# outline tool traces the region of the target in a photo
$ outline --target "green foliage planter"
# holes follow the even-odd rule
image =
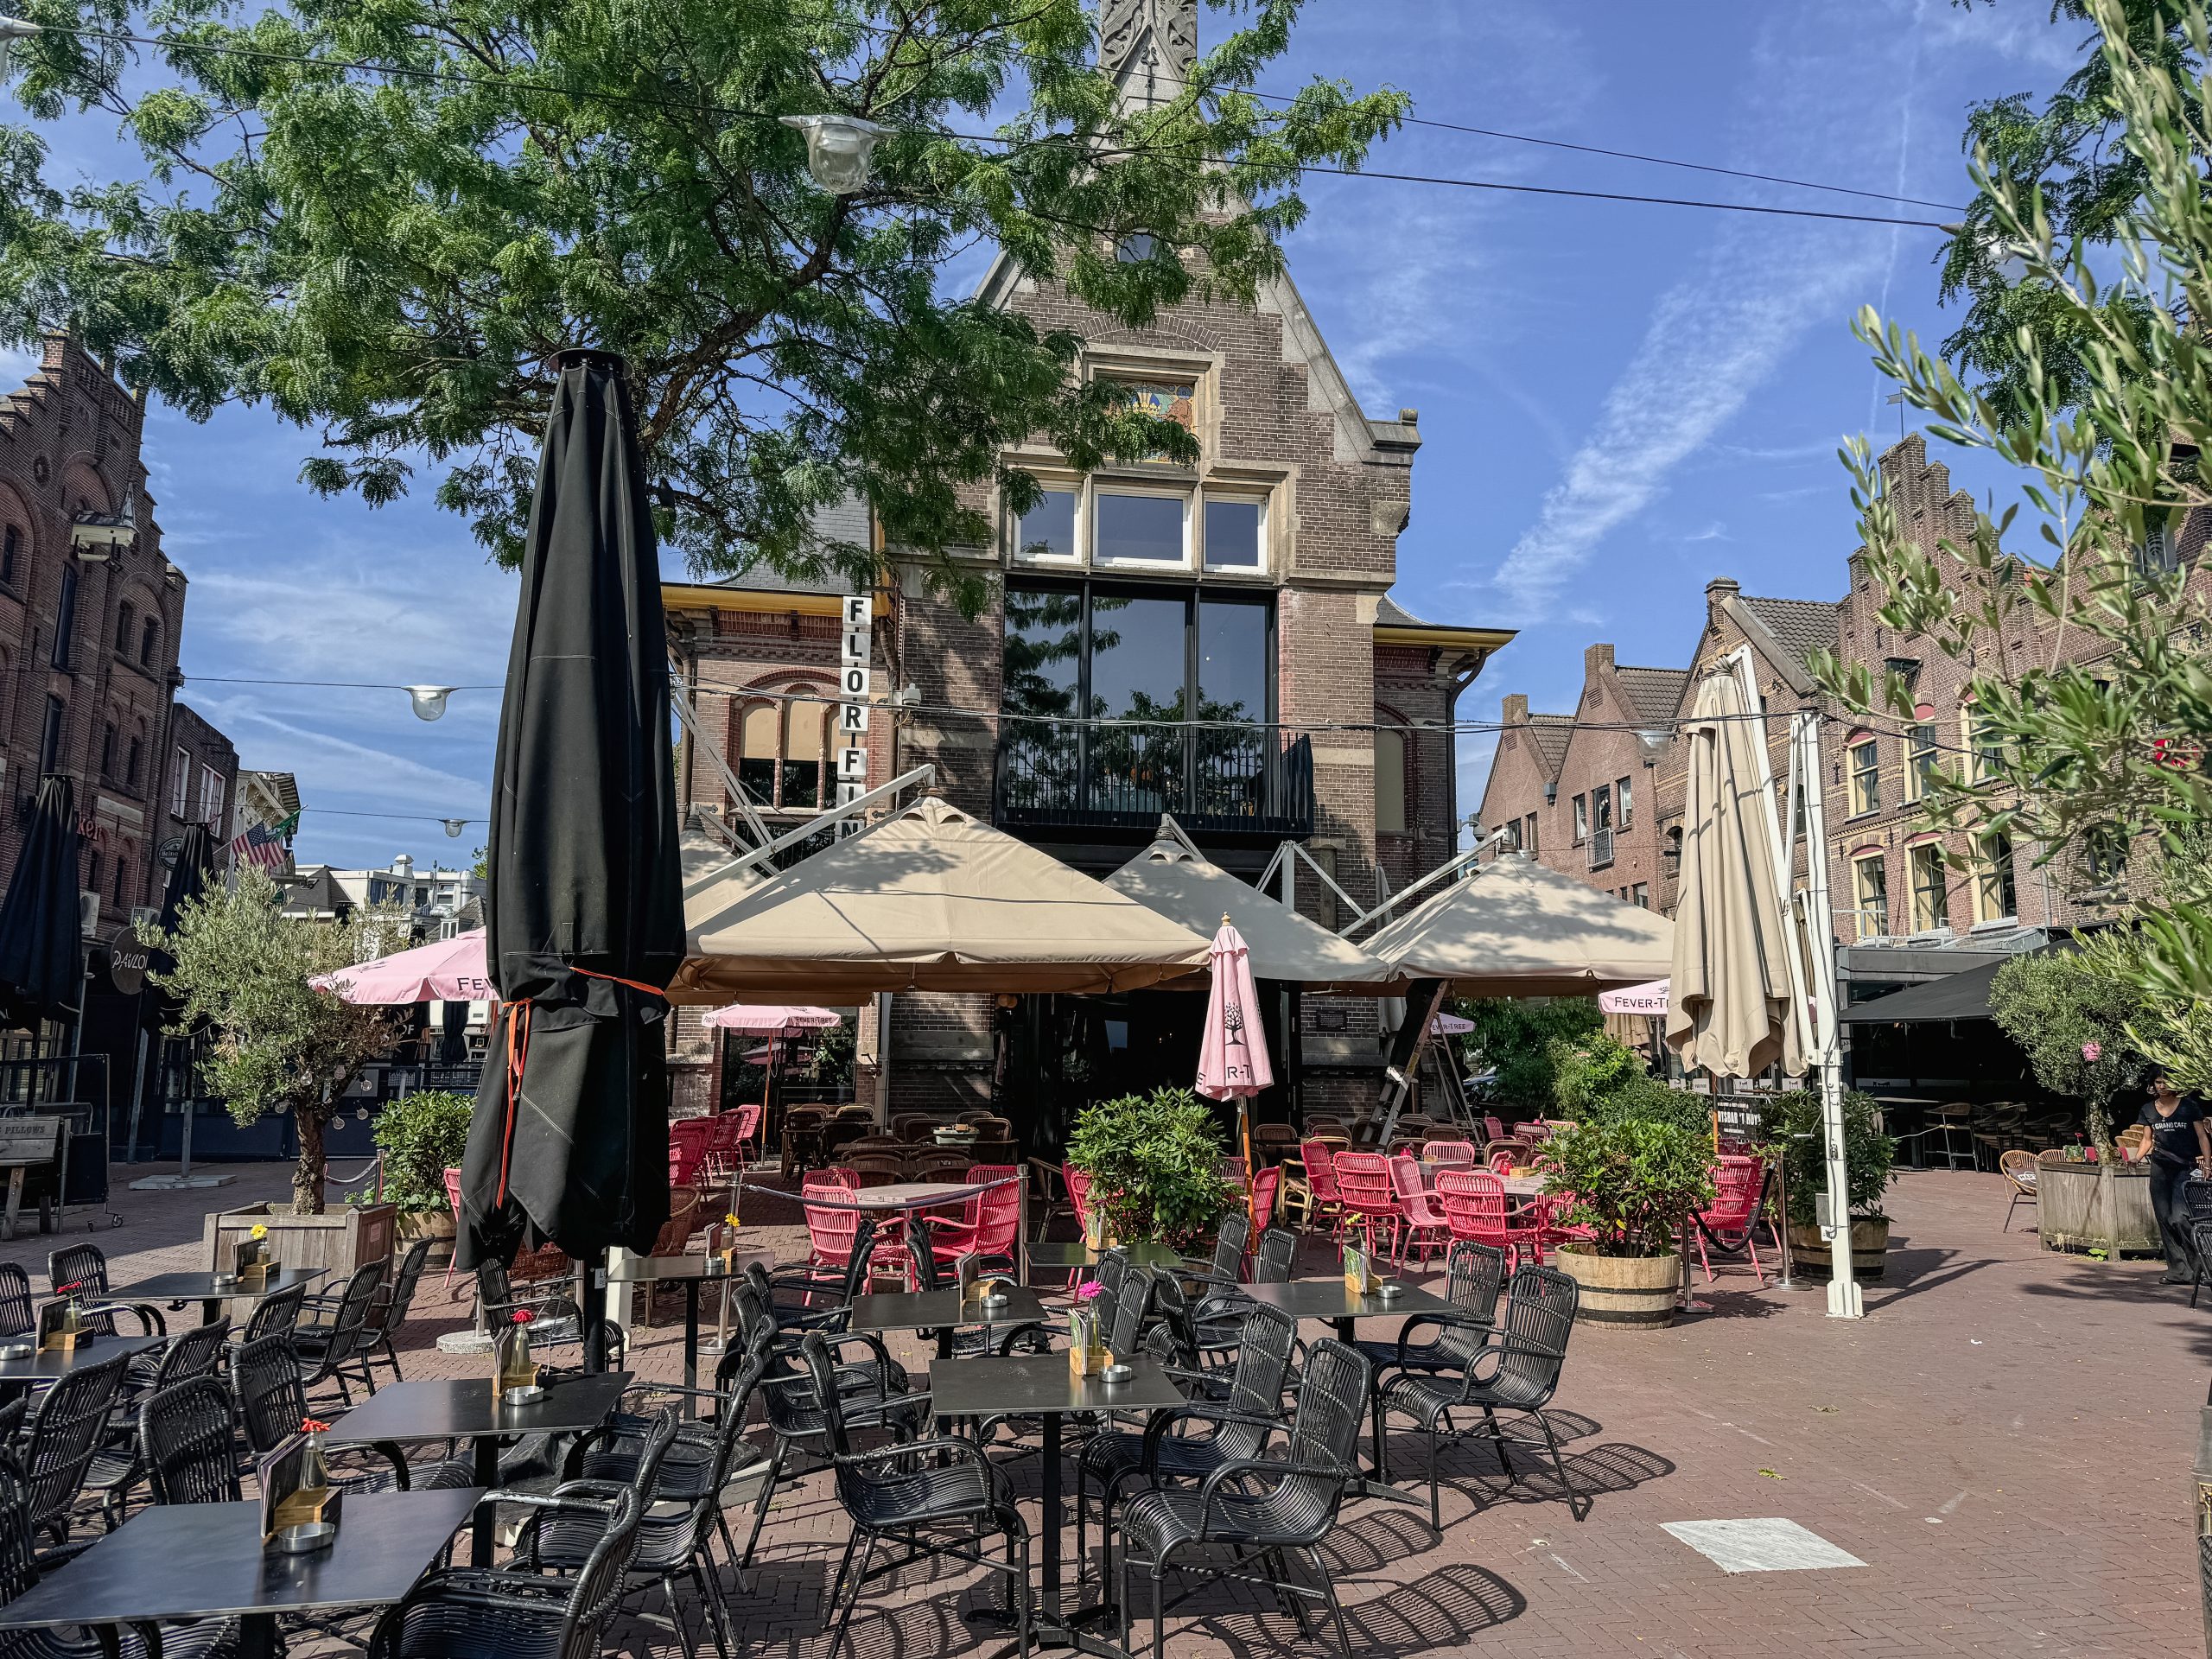
[[[1202,1250],[1209,1245],[1223,1216],[1241,1201],[1240,1189],[1220,1176],[1217,1165],[1227,1154],[1226,1140],[1210,1108],[1187,1090],[1159,1090],[1148,1096],[1132,1096],[1097,1103],[1081,1111],[1068,1145],[1067,1162],[1092,1177],[1091,1203],[1103,1205],[1109,1233],[1122,1242],[1164,1243],[1181,1251]]]
[[[383,1201],[397,1208],[398,1236],[408,1243],[423,1237],[451,1242],[457,1230],[444,1185],[444,1170],[461,1164],[474,1104],[473,1096],[449,1091],[423,1091],[388,1103],[378,1117],[372,1138],[383,1158]]]
[[[1573,1195],[1564,1219],[1591,1230],[1592,1237],[1561,1247],[1556,1264],[1580,1286],[1577,1322],[1615,1329],[1659,1329],[1673,1323],[1682,1266],[1678,1243],[1691,1217],[1713,1200],[1708,1145],[1688,1112],[1630,1085],[1572,1130],[1555,1136],[1548,1148],[1555,1165],[1547,1192]]]

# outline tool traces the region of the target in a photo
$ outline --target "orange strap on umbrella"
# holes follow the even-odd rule
[[[500,1174],[495,1205],[505,1203],[508,1189],[512,1142],[518,1103],[526,1063],[531,998],[512,1000],[507,1006],[506,1063],[508,1072],[508,1098],[503,1132]],[[582,976],[619,984],[665,1000],[664,988],[613,975],[577,968],[571,970]]]

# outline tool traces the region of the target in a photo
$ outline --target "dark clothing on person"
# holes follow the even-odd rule
[[[2149,1128],[2152,1144],[2147,1163],[2152,1203],[2167,1266],[2167,1279],[2194,1280],[2197,1272],[2184,1187],[2201,1153],[2196,1126],[2208,1118],[2202,1105],[2192,1096],[2183,1096],[2171,1114],[2161,1113],[2155,1100],[2143,1105],[2136,1122]]]

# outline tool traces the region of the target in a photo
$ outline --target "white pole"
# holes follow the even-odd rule
[[[1850,1212],[1844,1126],[1832,911],[1828,884],[1817,713],[1801,709],[1793,721],[1792,772],[1802,786],[1806,816],[1808,875],[1803,898],[1803,933],[1813,1001],[1815,1051],[1809,1058],[1819,1072],[1829,1211],[1832,1273],[1827,1298],[1829,1317],[1864,1318],[1863,1295],[1853,1275]]]

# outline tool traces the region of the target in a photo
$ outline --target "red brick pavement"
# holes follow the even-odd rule
[[[2196,1314],[2144,1263],[2114,1267],[2039,1253],[2032,1232],[1999,1232],[2005,1198],[1997,1177],[1928,1172],[1899,1179],[1887,1281],[1869,1291],[1865,1322],[1829,1321],[1820,1291],[1758,1292],[1745,1269],[1724,1270],[1711,1313],[1656,1334],[1578,1332],[1559,1399],[1575,1478],[1598,1491],[1591,1517],[1577,1524],[1529,1456],[1519,1486],[1505,1486],[1487,1449],[1446,1452],[1446,1537],[1434,1541],[1416,1510],[1355,1503],[1325,1552],[1362,1654],[1732,1659],[1733,1656],[2177,1655],[2198,1648],[2190,1465],[2212,1343],[2212,1305]],[[776,1504],[754,1592],[737,1603],[747,1654],[821,1659],[820,1599],[845,1530],[819,1477]],[[957,1616],[976,1599],[980,1575],[918,1567],[872,1586],[853,1629],[859,1659],[909,1659],[996,1649]],[[283,1195],[285,1172],[264,1165],[217,1194],[121,1194],[128,1226],[99,1235],[118,1282],[165,1267],[196,1263],[200,1213],[212,1203]],[[1729,1575],[1660,1529],[1665,1522],[1758,1516],[1789,1517],[1867,1563],[1862,1568]],[[1173,1657],[1333,1650],[1249,1594],[1207,1590],[1170,1620]],[[462,1366],[429,1346],[466,1308],[439,1296],[433,1274],[405,1344],[410,1376]],[[676,1310],[639,1338],[637,1364],[647,1375],[674,1375]],[[48,1238],[0,1246],[41,1277]],[[1421,1464],[1410,1435],[1396,1453],[1401,1475]],[[1033,1489],[1033,1459],[1014,1468]]]

